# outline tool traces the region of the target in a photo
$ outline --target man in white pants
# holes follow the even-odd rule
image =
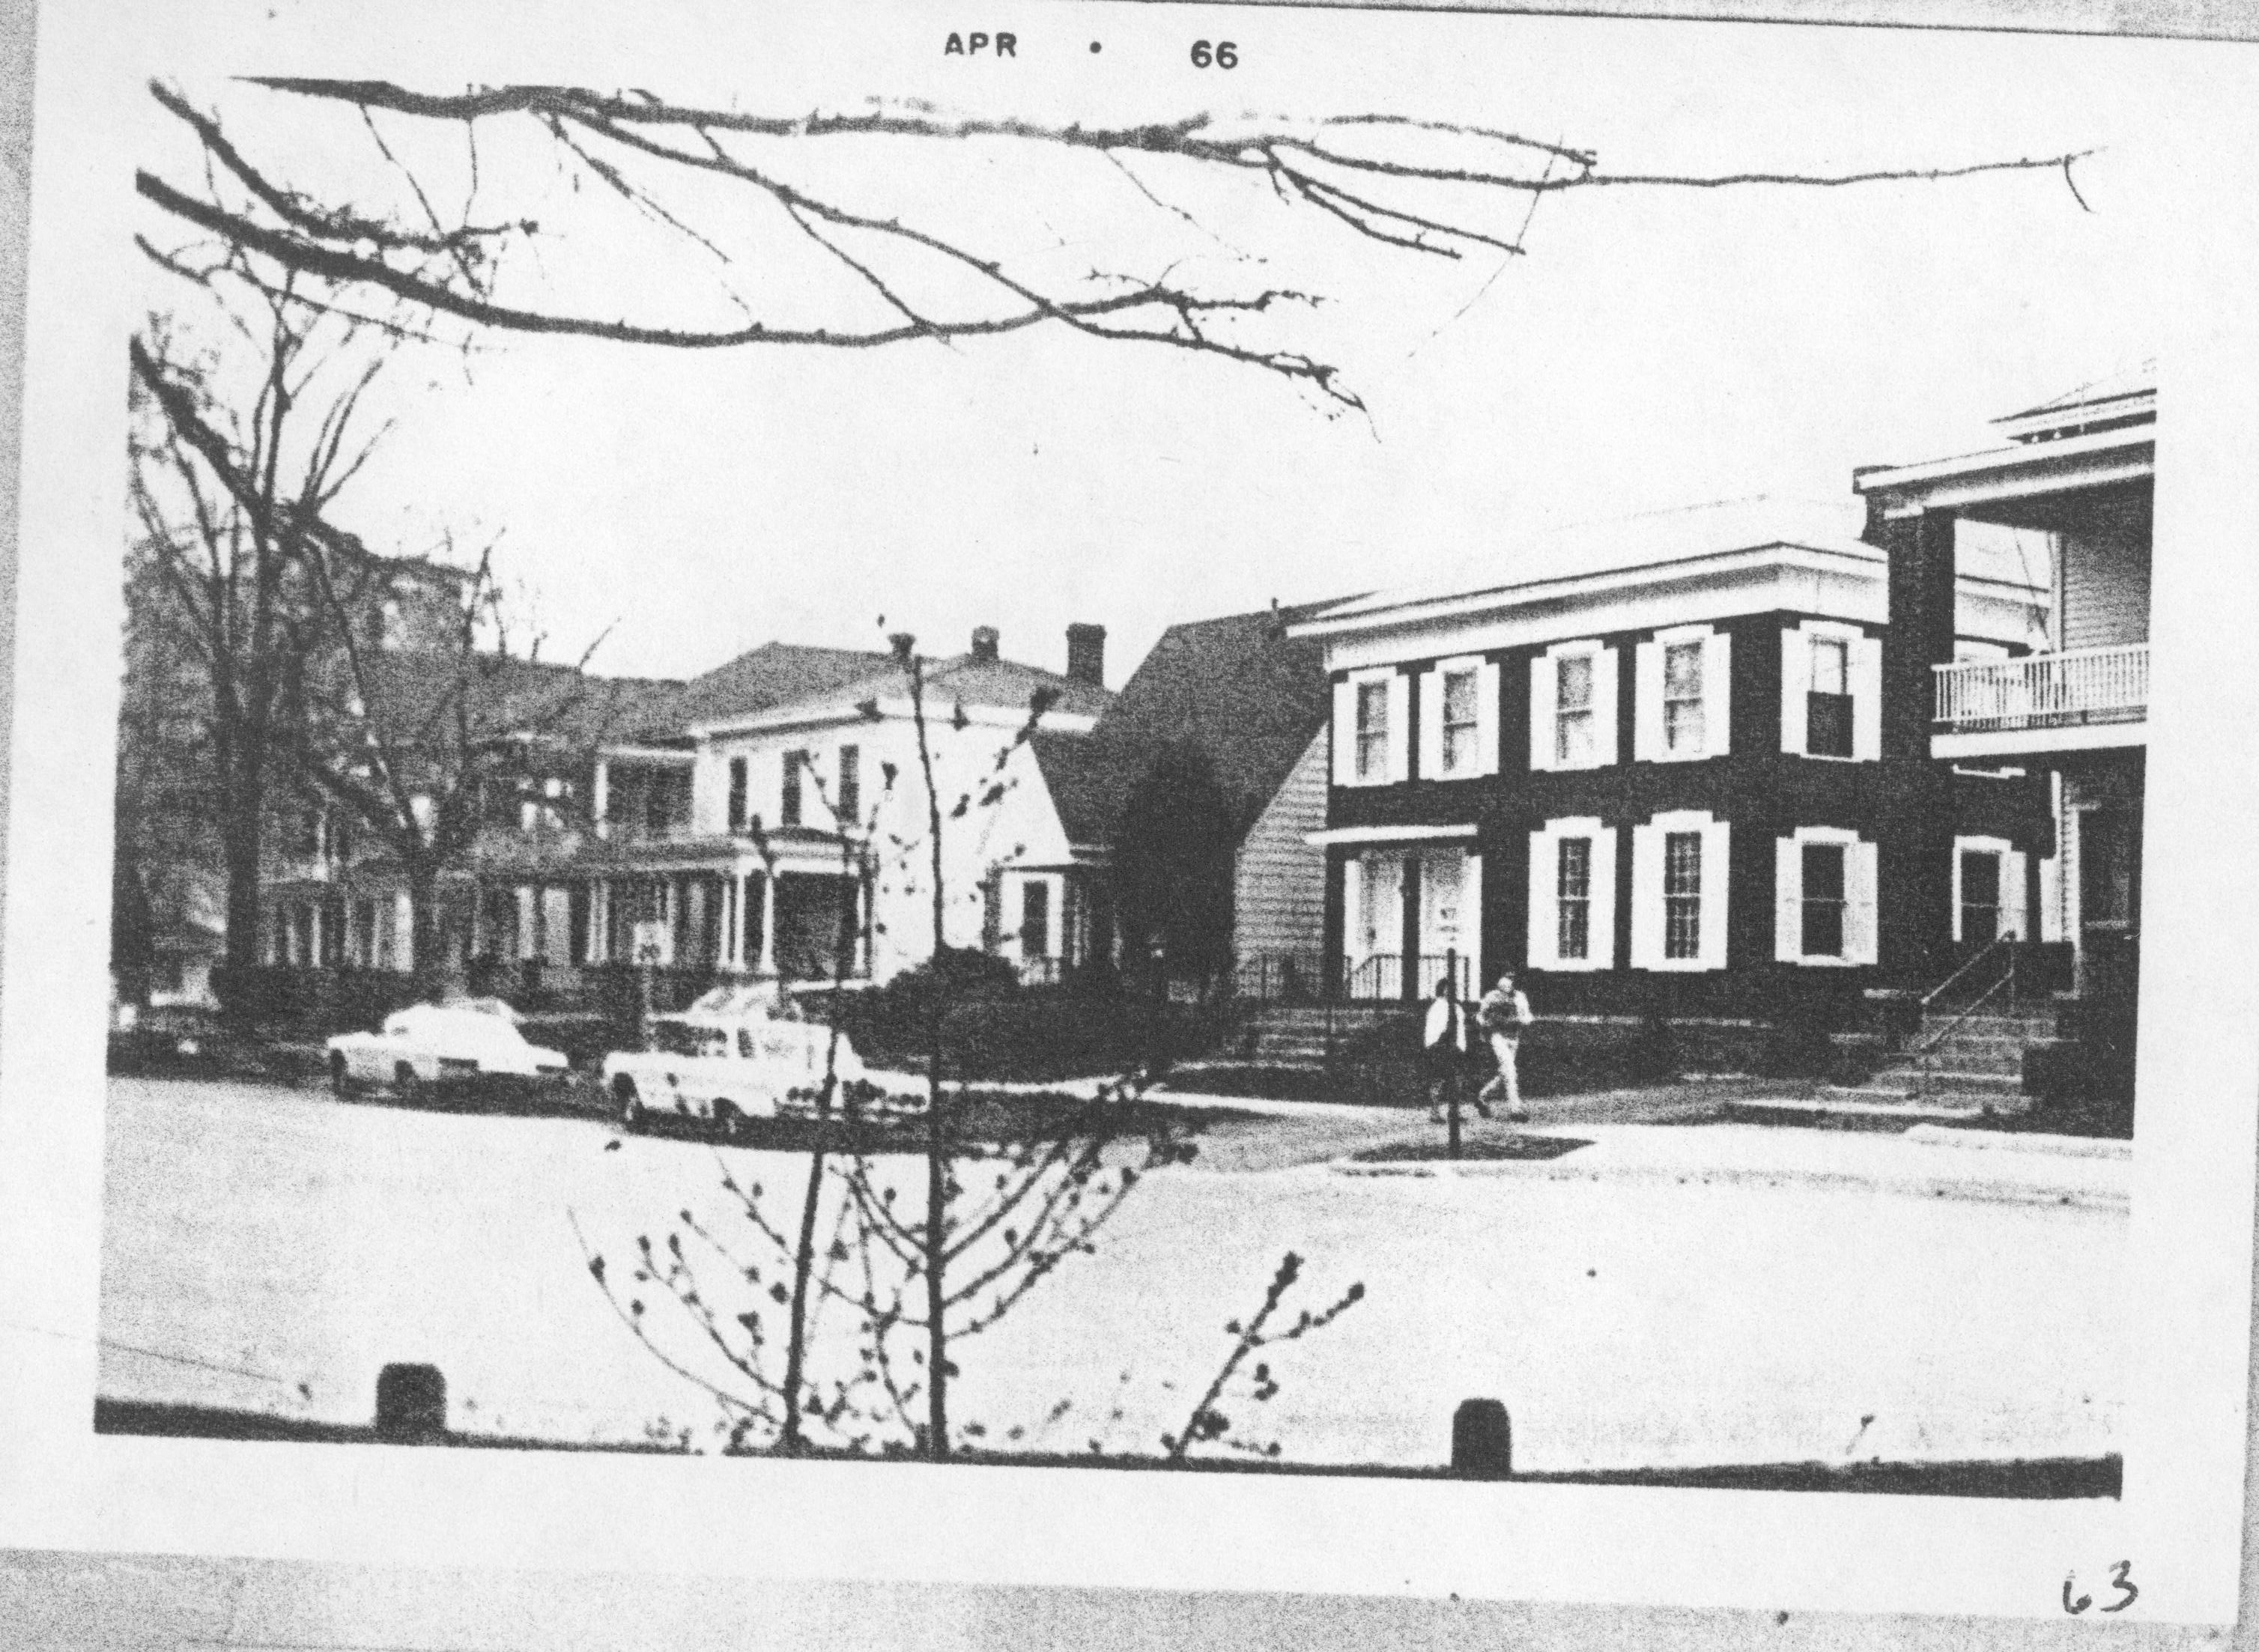
[[[1509,1120],[1527,1121],[1529,1116],[1519,1096],[1517,1063],[1519,1037],[1534,1019],[1528,998],[1516,988],[1514,974],[1509,969],[1500,974],[1494,987],[1483,999],[1478,1011],[1478,1023],[1488,1037],[1499,1067],[1498,1076],[1484,1087],[1484,1098],[1495,1094],[1502,1096]]]

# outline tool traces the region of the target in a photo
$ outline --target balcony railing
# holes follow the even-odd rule
[[[2149,645],[2145,643],[2032,655],[2004,660],[1966,661],[1935,666],[1935,722],[1942,730],[1954,732],[2006,731],[2141,721],[2146,717],[2149,687]]]

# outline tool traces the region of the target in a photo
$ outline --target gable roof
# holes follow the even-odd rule
[[[890,667],[891,656],[880,652],[816,647],[772,641],[745,653],[688,682],[670,711],[673,725],[664,732],[679,733],[694,724],[724,721],[842,687]]]
[[[1039,729],[1031,734],[1029,741],[1068,844],[1079,847],[1096,847],[1108,842],[1117,787],[1106,754],[1089,734]]]
[[[467,662],[458,652],[375,652],[363,657],[362,668],[373,717],[379,718],[388,737],[412,744],[424,739],[452,741],[453,709],[459,703],[468,709],[472,738],[487,740],[525,732],[573,746],[624,738],[654,725],[665,726],[684,685],[673,680],[601,677],[573,666],[482,652]],[[340,666],[331,687],[341,697],[351,686]]]
[[[1109,834],[1133,788],[1156,758],[1172,747],[1194,750],[1207,758],[1242,834],[1252,824],[1329,717],[1330,700],[1323,639],[1290,637],[1287,627],[1339,605],[1337,600],[1258,610],[1171,626],[1126,683],[1089,738],[1089,749],[1080,759],[1090,772],[1080,780],[1088,807],[1101,811]]]

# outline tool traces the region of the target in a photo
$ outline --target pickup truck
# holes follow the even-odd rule
[[[652,1050],[609,1053],[602,1063],[602,1079],[624,1128],[637,1130],[659,1116],[702,1121],[732,1134],[745,1121],[812,1114],[824,1079],[833,1034],[826,1024],[752,1015],[704,1014],[694,1010],[653,1021]],[[859,1096],[881,1092],[843,1033],[839,1036],[832,1069],[840,1091]],[[878,1107],[891,1111],[914,1103],[891,1097]]]

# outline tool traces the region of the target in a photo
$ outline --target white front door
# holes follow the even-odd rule
[[[1479,965],[1480,900],[1478,858],[1459,849],[1430,849],[1421,852],[1422,888],[1418,952],[1428,961],[1422,976],[1438,976],[1441,966],[1436,960],[1455,955],[1460,962],[1457,985],[1460,991],[1481,991]],[[1416,986],[1422,996],[1432,991],[1434,980],[1423,978]]]

